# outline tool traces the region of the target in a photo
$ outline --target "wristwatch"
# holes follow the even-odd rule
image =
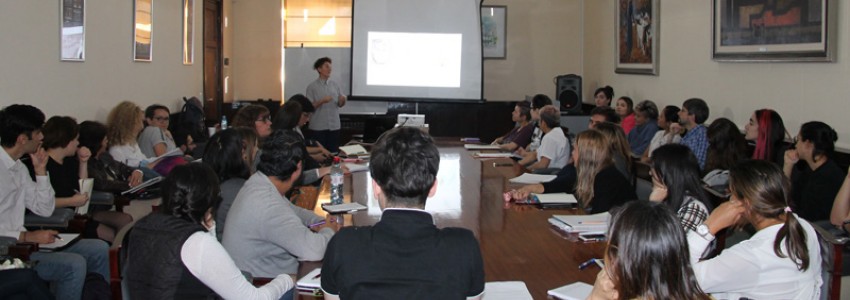
[[[714,237],[710,232],[709,227],[705,224],[704,223],[699,225],[696,228],[696,233],[708,240],[710,240],[714,238]]]

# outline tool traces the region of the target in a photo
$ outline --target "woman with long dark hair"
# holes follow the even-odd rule
[[[813,222],[829,220],[833,202],[842,184],[845,173],[834,161],[832,157],[835,148],[834,144],[838,139],[837,134],[833,128],[823,122],[813,121],[802,125],[798,134],[795,139],[794,148],[786,151],[784,158],[783,172],[791,179],[791,195],[796,210],[801,217]]]
[[[220,182],[222,201],[215,215],[217,239],[221,240],[228,212],[237,194],[246,181],[253,173],[251,166],[254,165],[252,161],[258,150],[258,137],[253,129],[245,127],[236,127],[227,129],[212,136],[208,142],[202,161],[213,169],[216,173]]]
[[[216,225],[213,217],[221,200],[219,196],[219,183],[216,173],[206,164],[193,163],[175,167],[162,184],[162,206],[160,211],[152,213],[136,222],[128,237],[127,257],[125,276],[129,293],[132,299],[179,299],[220,297],[226,299],[278,299],[294,286],[292,279],[288,274],[281,274],[264,286],[257,288],[250,283],[236,266],[232,259],[214,236]]]
[[[655,150],[651,164],[652,190],[648,200],[656,202],[662,202],[676,212],[685,231],[693,230],[707,218],[710,211],[711,206],[703,189],[700,177],[698,161],[688,147],[680,144],[667,144]]]
[[[731,120],[724,118],[719,118],[712,122],[707,129],[707,135],[709,143],[706,156],[706,160],[703,173],[707,173],[714,170],[727,170],[745,158],[746,146],[746,141],[740,130]]]
[[[605,266],[599,274],[589,299],[694,299],[707,300],[711,298],[703,292],[696,280],[688,255],[688,245],[683,231],[675,215],[664,205],[642,201],[634,201],[624,205],[612,218],[608,236],[608,244],[605,251]]]
[[[738,164],[730,170],[730,200],[717,207],[703,224],[688,233],[691,260],[697,280],[704,291],[712,294],[718,299],[818,299],[822,282],[820,248],[815,230],[807,221],[794,214],[790,206],[790,184],[777,165],[763,160],[750,160]],[[734,226],[742,221],[751,224],[757,231],[751,238],[726,249],[715,258],[700,261],[704,251],[720,230]]]

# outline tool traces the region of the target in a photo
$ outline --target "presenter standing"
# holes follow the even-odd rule
[[[339,144],[341,123],[340,125],[339,108],[344,106],[346,102],[346,98],[339,85],[335,82],[329,79],[332,69],[332,62],[330,58],[326,57],[322,57],[314,63],[314,69],[319,73],[319,78],[307,86],[306,96],[311,100],[315,110],[308,128],[310,129],[313,139],[325,146],[328,151],[337,153]]]

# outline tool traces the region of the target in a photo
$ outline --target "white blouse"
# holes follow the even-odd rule
[[[783,224],[779,224],[767,227],[759,231],[749,239],[724,250],[719,256],[701,262],[699,258],[714,237],[704,238],[694,231],[688,231],[687,236],[691,260],[696,278],[702,289],[717,299],[738,299],[742,297],[753,299],[819,299],[822,282],[821,273],[821,257],[816,232],[808,222],[797,217],[806,235],[806,244],[809,256],[809,267],[804,271],[798,270],[797,266],[789,257],[781,258],[774,253],[773,244],[777,233]],[[787,253],[783,241],[782,252]]]
[[[189,271],[208,287],[224,299],[264,299],[273,300],[280,299],[283,294],[294,287],[293,279],[287,274],[281,274],[267,284],[259,288],[255,287],[247,280],[236,266],[232,259],[217,239],[208,233],[200,231],[193,234],[186,240],[181,249],[181,259]]]
[[[672,133],[668,133],[664,130],[660,130],[656,132],[653,138],[650,142],[648,149],[649,153],[649,157],[651,157],[653,151],[659,147],[669,143],[677,144],[681,140],[681,136],[677,134]]]

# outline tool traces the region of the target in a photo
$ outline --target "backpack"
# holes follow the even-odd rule
[[[177,145],[186,145],[187,136],[191,135],[194,143],[204,143],[207,139],[204,121],[204,112],[201,101],[196,97],[187,98],[183,98],[184,103],[181,112],[172,114],[169,129]]]

